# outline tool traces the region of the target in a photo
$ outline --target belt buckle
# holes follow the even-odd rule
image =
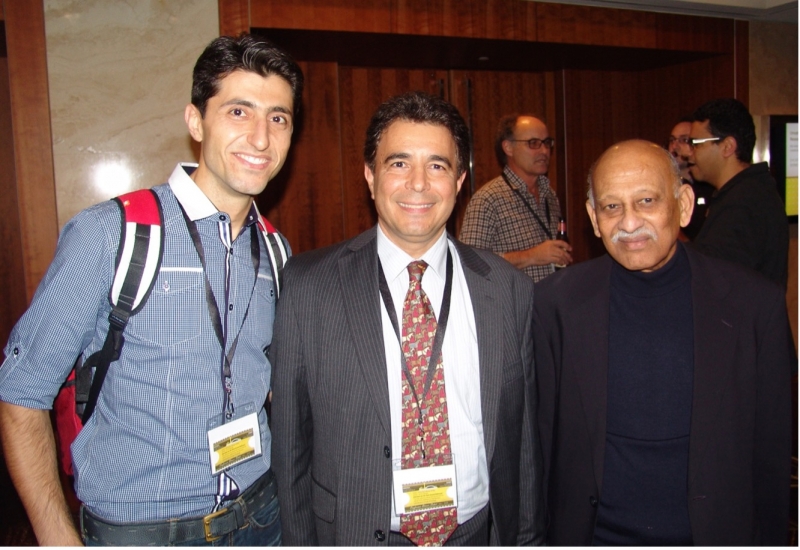
[[[211,528],[211,524],[212,520],[218,517],[223,515],[228,512],[228,508],[224,508],[220,510],[207,515],[203,517],[203,522],[205,538],[206,542],[213,542],[222,538],[222,535],[216,537],[212,535]]]

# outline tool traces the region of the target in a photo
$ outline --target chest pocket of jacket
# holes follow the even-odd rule
[[[162,268],[157,277],[152,291],[144,308],[137,314],[131,317],[126,333],[137,336],[144,340],[163,346],[171,346],[185,342],[199,336],[201,329],[201,315],[207,315],[202,271],[198,268]]]

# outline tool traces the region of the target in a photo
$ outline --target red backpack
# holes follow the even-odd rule
[[[109,296],[112,309],[109,315],[109,331],[102,348],[83,362],[80,357],[57,395],[53,406],[61,466],[66,475],[73,475],[70,446],[92,414],[110,364],[119,359],[124,343],[123,333],[130,317],[140,311],[148,299],[160,268],[163,254],[163,214],[160,202],[155,192],[149,189],[135,191],[113,199],[118,204],[121,214],[121,235],[117,252],[115,273]],[[258,226],[265,240],[278,296],[283,268],[288,257],[284,243],[273,226],[262,215],[258,221]]]

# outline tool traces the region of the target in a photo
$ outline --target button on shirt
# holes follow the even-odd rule
[[[230,477],[242,492],[269,468],[271,439],[263,406],[270,386],[271,368],[263,350],[271,343],[275,298],[270,264],[263,238],[259,237],[260,267],[256,277],[251,256],[251,226],[259,216],[254,204],[241,234],[230,243],[230,216],[217,210],[188,175],[196,165],[178,165],[167,184],[155,187],[164,213],[164,260],[145,308],[129,319],[121,359],[111,364],[94,413],[72,446],[77,496],[96,514],[112,522],[150,521],[208,514],[214,506],[218,480],[211,475],[206,422],[223,411],[223,393],[221,367],[222,351],[214,331],[205,298],[203,271],[178,203],[195,222],[205,253],[209,280],[223,319],[227,315],[228,347],[241,331],[232,364],[233,402],[240,407],[252,403],[258,412],[263,455],[229,469]],[[102,347],[108,328],[109,292],[120,234],[119,207],[108,201],[81,212],[63,228],[54,260],[36,293],[32,305],[13,330],[0,369],[0,400],[36,409],[48,409],[80,352],[85,358]],[[228,297],[225,290],[226,276],[230,279]]]
[[[453,282],[450,313],[443,344],[442,354],[452,449],[456,468],[458,496],[458,522],[463,523],[472,517],[488,503],[488,472],[484,442],[480,394],[480,375],[477,336],[473,308],[460,259],[454,246],[443,236],[421,257],[428,265],[422,280],[422,286],[438,319],[443,299],[448,246],[453,258]],[[389,317],[381,299],[381,311],[388,376],[392,433],[392,461],[400,459],[402,432],[401,348]],[[391,242],[378,226],[377,239],[377,250],[390,291],[397,320],[402,319],[402,308],[409,285],[408,264],[415,260]],[[400,522],[392,501],[391,516],[391,529],[399,532]]]

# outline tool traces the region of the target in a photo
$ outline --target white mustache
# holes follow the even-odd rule
[[[658,237],[656,233],[652,230],[645,227],[641,227],[634,231],[630,233],[624,230],[620,230],[612,236],[611,243],[616,243],[622,238],[635,238],[640,237],[644,235],[648,236],[655,241],[657,241]]]

